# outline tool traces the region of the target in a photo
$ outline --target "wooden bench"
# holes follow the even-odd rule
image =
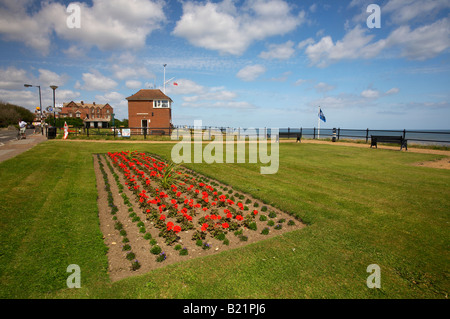
[[[369,147],[375,146],[377,149],[377,143],[389,143],[400,144],[401,148],[399,149],[402,150],[404,146],[406,151],[407,149],[407,140],[402,137],[404,136],[379,136],[371,135],[371,146]]]

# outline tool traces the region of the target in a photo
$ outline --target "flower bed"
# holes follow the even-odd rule
[[[143,153],[122,151],[108,153],[105,158],[122,197],[130,212],[128,217],[137,223],[139,231],[144,239],[149,241],[148,253],[153,255],[158,265],[168,263],[172,259],[191,258],[239,246],[288,231],[303,227],[302,223],[288,214],[234,190],[229,186],[217,182],[188,169],[164,161],[156,156]],[[161,251],[164,246],[166,251]]]

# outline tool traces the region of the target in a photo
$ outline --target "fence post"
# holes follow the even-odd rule
[[[315,139],[315,135],[316,129],[314,126],[313,131],[313,139]]]
[[[288,139],[290,139],[290,128],[288,126]]]
[[[366,134],[366,144],[368,142],[368,138],[369,130],[367,127]]]
[[[338,128],[338,133],[337,140],[341,139],[340,138],[340,128]]]
[[[147,128],[145,126],[144,128],[144,139],[146,139],[147,132]]]
[[[405,139],[406,135],[406,131],[404,128],[403,133],[403,139]]]
[[[89,137],[89,127],[86,128],[87,132],[87,137]]]

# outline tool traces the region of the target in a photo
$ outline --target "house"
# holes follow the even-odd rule
[[[94,101],[92,104],[86,103],[82,101],[78,103],[72,101],[68,103],[63,103],[62,111],[58,113],[59,118],[64,118],[68,117],[79,118],[83,120],[86,127],[95,128],[107,128],[109,125],[109,123],[112,119],[113,109],[108,103],[104,104],[97,104]]]
[[[128,112],[129,126],[135,133],[137,128],[142,131],[137,133],[142,135],[146,127],[147,129],[146,134],[170,134],[170,129],[172,125],[171,118],[171,109],[172,99],[166,95],[159,89],[142,89],[133,95],[126,98],[128,101]]]

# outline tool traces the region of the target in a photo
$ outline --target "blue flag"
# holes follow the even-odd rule
[[[326,122],[326,119],[321,109],[319,109],[319,118],[324,122]]]

